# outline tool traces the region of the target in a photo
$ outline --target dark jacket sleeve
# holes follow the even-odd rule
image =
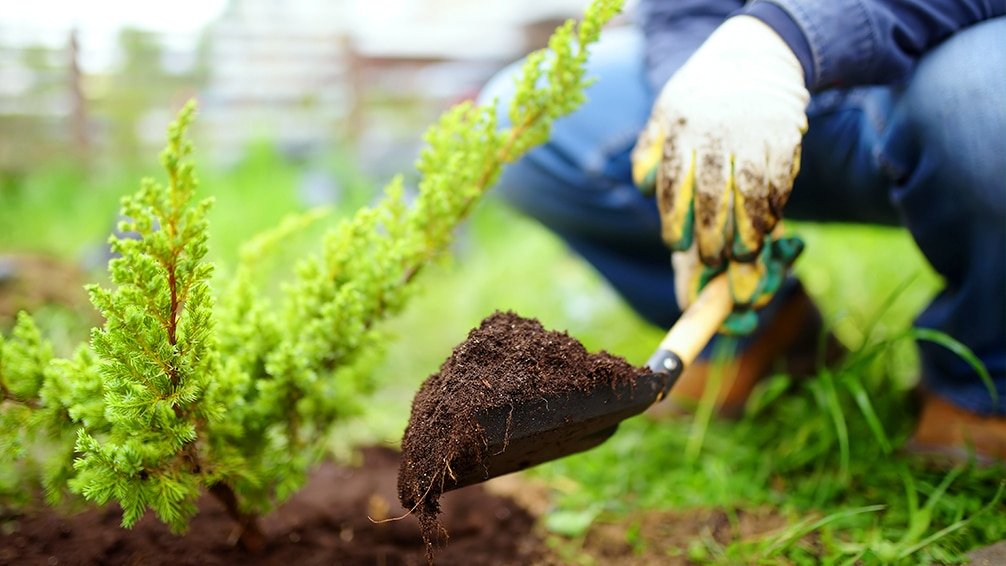
[[[636,21],[643,31],[646,43],[646,65],[649,82],[654,89],[659,89],[713,31],[729,16],[744,6],[744,0],[640,0],[636,8]]]
[[[794,51],[804,68],[807,86],[813,92],[829,88],[874,84],[891,84],[905,79],[921,56],[955,32],[982,21],[1006,15],[1006,0],[755,0],[741,11],[764,21],[778,33]]]

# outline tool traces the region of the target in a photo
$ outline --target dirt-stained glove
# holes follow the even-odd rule
[[[663,238],[672,250],[684,252],[694,246],[702,263],[716,273],[727,269],[735,302],[741,309],[756,302],[754,293],[761,268],[752,264],[762,251],[765,240],[780,219],[799,167],[801,139],[808,125],[805,111],[809,97],[800,63],[785,42],[767,25],[750,16],[736,16],[723,23],[664,86],[632,154],[634,182],[644,191],[655,191],[661,217]],[[690,260],[685,255],[674,262],[684,264]]]

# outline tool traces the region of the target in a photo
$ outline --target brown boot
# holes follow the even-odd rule
[[[648,413],[655,418],[692,411],[702,398],[707,385],[718,386],[719,391],[715,405],[718,416],[735,419],[741,415],[747,400],[758,381],[777,370],[795,377],[805,377],[814,373],[818,360],[819,342],[823,326],[821,315],[801,285],[785,300],[774,317],[751,344],[733,360],[719,361],[698,360],[686,369],[664,402],[656,404]],[[843,356],[846,349],[829,333],[825,346],[824,362],[831,363]]]
[[[980,464],[992,464],[998,462],[1006,462],[1006,417],[986,417],[965,410],[934,394],[923,392],[921,396],[921,411],[915,431],[905,446],[906,451],[945,463],[954,464],[970,461],[972,457]]]

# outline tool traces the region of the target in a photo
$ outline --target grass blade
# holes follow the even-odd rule
[[[914,328],[905,333],[917,340],[922,340],[935,343],[949,350],[967,362],[978,374],[993,400],[993,408],[998,410],[999,396],[995,386],[983,362],[965,345],[942,331],[928,328]]]
[[[991,501],[981,509],[966,519],[961,520],[954,523],[921,540],[917,543],[904,549],[899,553],[898,558],[903,559],[907,558],[916,552],[955,531],[967,525],[980,515],[985,513],[997,505],[1001,499],[1006,486],[1006,482],[1001,482],[995,495]]]
[[[843,384],[849,390],[884,454],[890,454],[892,451],[892,447],[883,425],[880,421],[872,404],[869,395],[858,378],[858,376],[852,375],[849,379],[843,380]]]
[[[795,542],[812,532],[837,521],[860,514],[876,512],[886,509],[886,505],[878,504],[839,511],[813,522],[808,519],[796,524],[778,537],[767,550],[767,556],[773,556],[785,550]]]
[[[833,422],[840,450],[840,476],[843,482],[848,480],[850,461],[850,449],[847,425],[834,382],[833,374],[827,370],[822,370],[820,374],[820,380],[825,389],[826,409]]]
[[[867,326],[864,330],[862,343],[864,346],[870,343],[877,326],[882,319],[905,292],[919,277],[919,272],[915,272],[907,277],[892,290],[887,296],[875,312]]]
[[[724,338],[714,347],[713,358],[704,391],[697,407],[693,420],[693,429],[687,441],[685,449],[685,461],[691,464],[696,461],[702,449],[709,426],[721,391],[727,379],[731,380],[735,379],[736,375],[725,375],[729,367],[735,367],[727,361],[733,359],[738,348],[737,341],[732,338]]]

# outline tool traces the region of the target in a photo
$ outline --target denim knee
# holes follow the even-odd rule
[[[965,359],[935,344],[920,343],[924,385],[960,406],[981,414],[1006,414],[1006,258],[1006,105],[1002,102],[1006,86],[1006,52],[1002,48],[1002,38],[1006,36],[1006,18],[993,19],[959,32],[923,57],[913,75],[898,96],[880,160],[892,182],[892,199],[924,255],[946,283],[943,289],[916,321],[917,326],[936,329],[951,336],[972,350],[988,369],[998,393],[991,395]]]
[[[934,174],[944,182],[951,183],[957,199],[974,214],[1001,221],[1006,213],[1006,97],[1006,43],[1006,16],[978,24],[957,33],[924,57],[906,87],[901,100],[902,110],[909,129],[915,133],[910,142],[914,147],[906,148],[918,165],[927,168],[920,174]]]

